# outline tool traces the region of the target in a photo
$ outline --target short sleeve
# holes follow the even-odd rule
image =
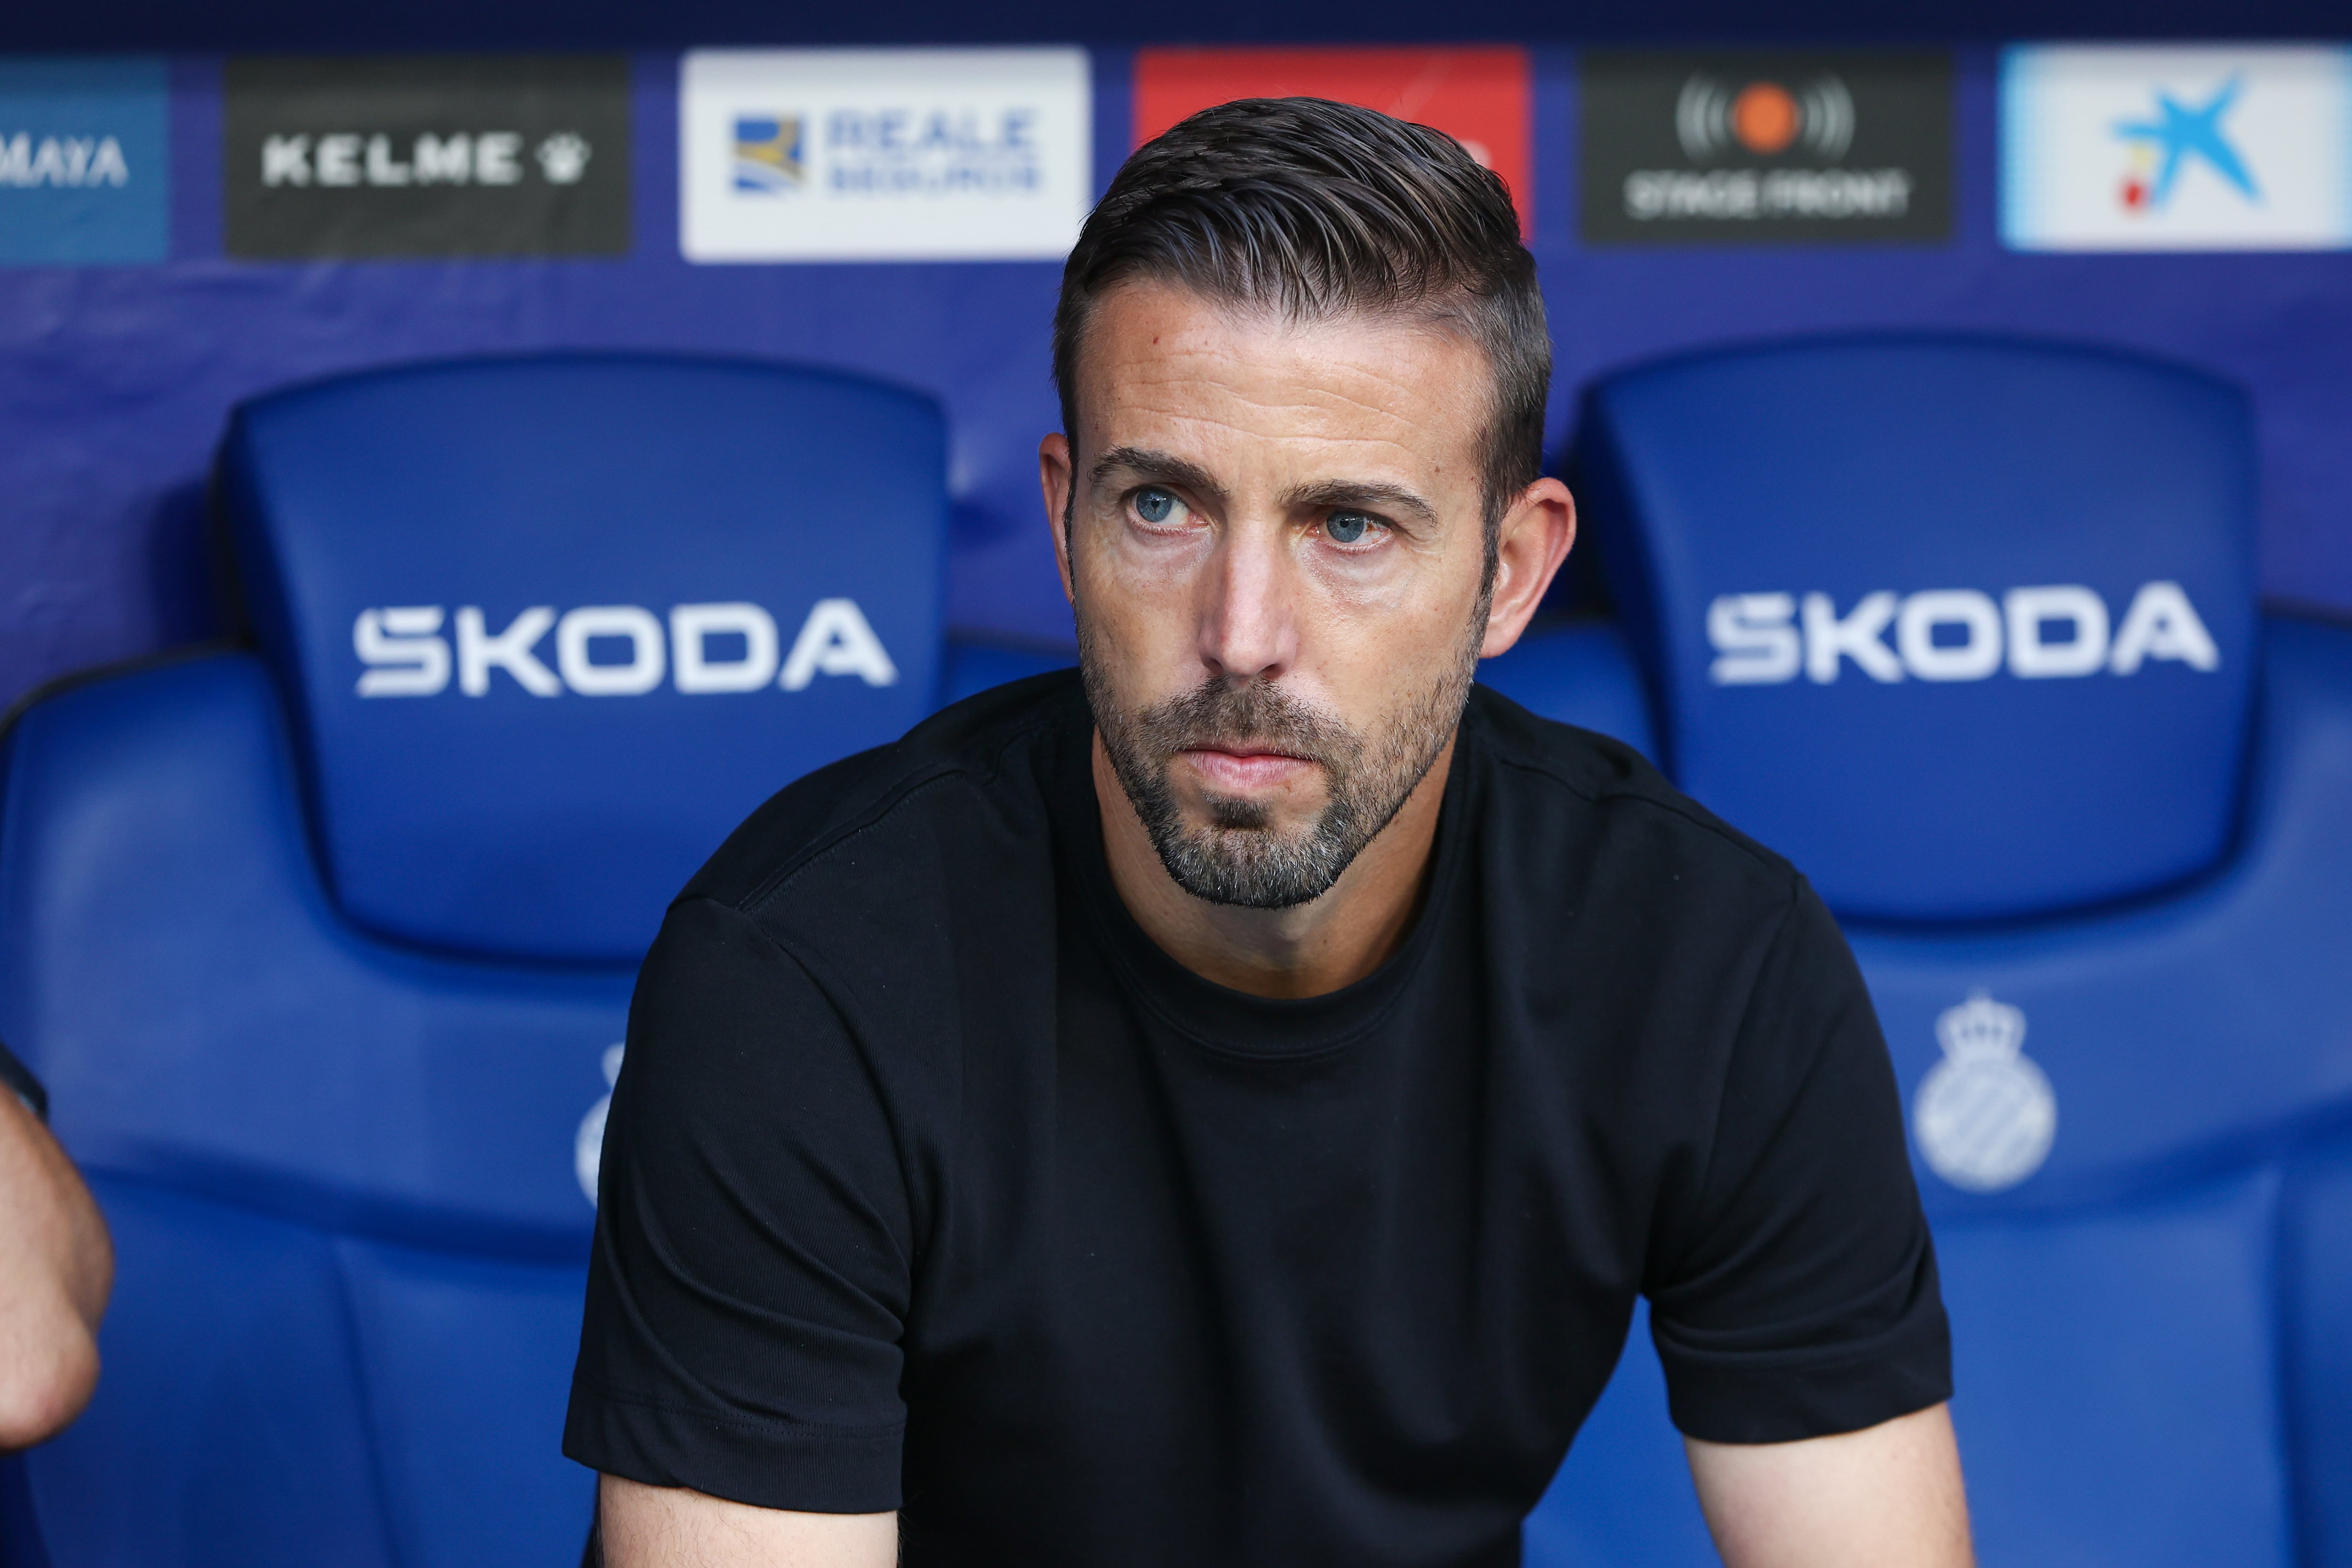
[[[640,975],[605,1132],[594,1248],[564,1441],[565,1454],[590,1468],[658,1486],[681,1486],[755,1506],[817,1512],[880,1512],[898,1507],[903,1429],[900,1340],[911,1294],[912,1209],[888,1110],[851,1033],[807,972],[740,911],[704,899],[675,905]]]
[[[1949,1398],[1949,1342],[1933,1247],[1907,1156],[1898,1089],[1868,994],[1842,933],[1811,889],[1801,885],[1761,963],[1726,1069],[1710,1151],[1693,1201],[1654,1253],[1646,1289],[1675,1424],[1688,1436],[1725,1443],[1777,1443],[1862,1429]]]
[[[48,1104],[46,1089],[37,1078],[11,1053],[4,1043],[0,1043],[0,1088],[14,1094],[37,1118],[44,1121],[47,1121]]]

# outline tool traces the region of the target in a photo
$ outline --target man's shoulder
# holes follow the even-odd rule
[[[778,791],[735,830],[679,895],[728,904],[757,917],[791,904],[796,888],[843,880],[831,868],[861,864],[866,875],[850,877],[880,890],[909,858],[929,865],[960,847],[984,849],[986,839],[1030,840],[1044,858],[1045,795],[1055,744],[1084,731],[1084,697],[1076,671],[1060,671],[1010,683],[963,700],[926,720],[895,742],[860,752],[817,770]],[[977,817],[998,828],[976,844],[966,837]]]
[[[1573,842],[1578,859],[1599,868],[1651,872],[1665,887],[1705,896],[1738,885],[1773,904],[1791,897],[1802,879],[1785,858],[1731,826],[1677,788],[1637,750],[1612,737],[1542,717],[1484,687],[1474,689],[1473,712],[1493,769],[1488,816],[1527,851],[1520,862],[1532,868],[1559,862],[1540,850],[1557,841],[1564,853]]]

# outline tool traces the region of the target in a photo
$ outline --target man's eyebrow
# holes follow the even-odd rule
[[[1405,486],[1379,481],[1334,479],[1312,482],[1287,491],[1282,499],[1287,510],[1357,509],[1403,513],[1424,524],[1437,521],[1435,508]],[[1119,474],[1184,489],[1216,505],[1227,500],[1225,489],[1205,469],[1186,458],[1151,449],[1121,446],[1106,452],[1094,466],[1090,476],[1097,486]]]
[[[1150,482],[1159,482],[1185,489],[1213,504],[1221,504],[1227,499],[1225,489],[1204,468],[1169,453],[1124,446],[1107,451],[1093,467],[1090,479],[1097,487],[1114,475],[1123,472]]]
[[[1422,497],[1403,486],[1384,482],[1336,479],[1313,482],[1286,492],[1283,501],[1291,510],[1357,510],[1403,512],[1426,524],[1438,521],[1434,508]]]

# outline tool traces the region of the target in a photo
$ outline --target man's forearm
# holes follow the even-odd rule
[[[94,1389],[98,1373],[96,1333],[111,1284],[112,1255],[103,1219],[70,1161],[38,1121],[11,1094],[0,1092],[0,1450],[21,1448],[52,1436],[79,1414]]]
[[[892,1568],[898,1557],[896,1514],[838,1515],[785,1511],[752,1507],[683,1489],[657,1488],[605,1474],[600,1483],[600,1524],[605,1568]]]
[[[1940,1405],[1857,1432],[1797,1442],[1747,1446],[1685,1440],[1691,1468],[1712,1533],[1728,1568],[1970,1568],[1974,1562],[1957,1447],[1947,1406]]]

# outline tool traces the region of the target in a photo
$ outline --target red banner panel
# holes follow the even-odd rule
[[[1510,187],[1524,234],[1533,233],[1533,175],[1530,72],[1527,55],[1518,48],[1300,47],[1297,48],[1159,48],[1139,51],[1134,81],[1135,137],[1139,145],[1201,109],[1241,98],[1312,96],[1359,104],[1446,132]]]

